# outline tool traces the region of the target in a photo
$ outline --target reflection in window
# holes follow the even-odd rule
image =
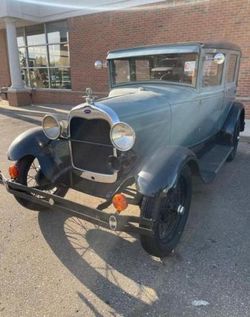
[[[114,75],[116,83],[127,82],[131,81],[130,80],[130,79],[129,60],[116,60],[115,63],[115,73]]]
[[[24,28],[18,28],[17,31],[17,39],[18,47],[26,46],[25,45],[24,30]]]
[[[27,87],[29,83],[28,78],[28,74],[27,69],[22,69],[21,72],[22,79],[26,85]]]
[[[53,68],[52,70],[51,68],[50,76],[51,88],[71,88],[71,82],[70,71],[69,69],[61,68]]]
[[[47,54],[47,50],[46,46],[36,46],[32,47],[28,47],[28,52],[29,60],[28,65],[29,63],[29,67],[47,67],[48,65]]]
[[[224,64],[219,64],[215,61],[214,60],[214,55],[216,54],[206,54],[205,59],[203,66],[202,86],[205,87],[220,85],[221,83],[223,70]]]
[[[235,79],[235,74],[237,62],[237,55],[233,54],[231,55],[230,56],[228,62],[226,76],[226,82],[233,82]]]
[[[20,48],[18,49],[19,53],[19,59],[21,67],[25,67],[27,66],[26,49],[24,48]]]
[[[57,21],[57,22],[35,25],[17,29],[17,40],[19,52],[19,58],[21,67],[23,82],[28,86],[38,88],[52,88],[71,89],[70,63],[69,56],[68,34],[67,21]]]
[[[27,43],[28,46],[35,45],[39,45],[46,44],[45,34],[44,29],[44,25],[42,24],[40,25],[33,25],[25,28]]]
[[[54,67],[63,66],[69,66],[69,57],[68,44],[59,44],[57,45],[49,45],[49,46],[50,66]]]
[[[33,68],[35,69],[30,69],[29,75],[30,73],[30,78],[31,86],[37,88],[49,88],[48,70],[49,69],[43,68]]]
[[[136,60],[136,77],[138,81],[149,80],[150,80],[150,75],[149,60],[139,59],[141,60]]]
[[[61,21],[59,22],[53,22],[46,25],[46,29],[48,38],[48,43],[57,43],[68,42],[68,31],[67,22],[65,21]]]

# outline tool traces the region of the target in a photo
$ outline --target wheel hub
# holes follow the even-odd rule
[[[184,214],[185,208],[184,206],[180,205],[179,205],[177,209],[177,213],[181,215]]]

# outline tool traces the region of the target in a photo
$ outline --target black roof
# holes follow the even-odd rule
[[[240,47],[237,45],[230,42],[205,42],[203,43],[199,43],[202,47],[206,48],[210,48],[223,49],[234,50],[241,51]]]

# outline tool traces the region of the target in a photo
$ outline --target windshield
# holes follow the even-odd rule
[[[194,53],[185,53],[181,54],[173,54],[155,55],[134,57],[111,60],[111,77],[113,85],[132,82],[161,80],[168,82],[180,83],[195,86],[196,84],[197,72],[198,58],[198,54]]]

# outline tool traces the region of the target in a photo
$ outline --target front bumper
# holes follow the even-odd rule
[[[68,214],[100,226],[110,229],[114,231],[133,232],[149,236],[153,235],[153,221],[150,219],[134,216],[124,216],[117,213],[108,213],[104,211],[79,204],[74,202],[52,194],[46,193],[40,190],[19,184],[5,178],[1,171],[0,173],[0,184],[3,184],[8,192],[16,196],[35,203],[39,205],[47,207],[56,211],[63,211]]]

